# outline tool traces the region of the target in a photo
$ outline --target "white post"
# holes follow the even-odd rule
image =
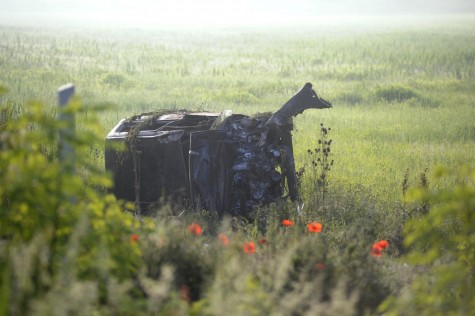
[[[71,83],[60,87],[57,92],[58,96],[59,114],[58,119],[62,122],[64,122],[64,126],[61,127],[59,131],[59,145],[58,143],[59,159],[60,163],[69,171],[73,171],[74,167],[75,159],[74,147],[70,144],[69,140],[74,136],[75,132],[75,118],[73,113],[68,113],[63,110],[69,102],[74,93],[74,85]]]

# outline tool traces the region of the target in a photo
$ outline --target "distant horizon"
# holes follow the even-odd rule
[[[106,17],[95,15],[80,16],[73,14],[29,13],[0,13],[0,26],[25,27],[62,27],[69,25],[75,28],[79,27],[84,28],[104,28],[114,27],[125,28],[164,29],[190,29],[197,30],[201,29],[232,28],[251,28],[260,27],[269,28],[292,27],[322,27],[338,27],[345,28],[353,26],[381,26],[394,27],[401,26],[412,27],[428,23],[432,25],[434,21],[445,21],[465,19],[475,20],[475,13],[459,14],[431,14],[419,15],[415,14],[365,15],[339,15],[311,16],[304,18],[282,19],[271,17],[259,20],[247,20],[243,22],[234,20],[224,21],[202,21],[198,20],[188,21],[155,21],[144,18],[140,19],[126,18],[117,15]]]
[[[66,0],[0,0],[0,24],[20,24],[24,22],[28,24],[35,23],[34,18],[39,23],[46,19],[52,22],[65,21],[75,21],[79,23],[102,24],[117,24],[129,26],[245,26],[306,24],[322,19],[333,20],[358,19],[376,17],[392,18],[422,16],[428,17],[432,16],[471,15],[475,14],[475,1],[467,0],[454,0],[449,2],[438,0],[402,0],[398,1],[384,0],[334,0],[330,2],[321,0],[263,0],[259,1],[243,0],[239,1],[211,0],[175,0],[171,1],[159,0],[105,0],[101,1],[85,0],[80,1]]]

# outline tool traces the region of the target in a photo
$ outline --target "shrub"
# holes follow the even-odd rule
[[[440,315],[452,315],[456,314],[467,315],[472,314],[475,310],[475,283],[474,279],[475,263],[475,173],[473,169],[466,168],[462,170],[458,183],[453,188],[431,189],[424,187],[414,189],[408,193],[409,199],[430,205],[429,211],[409,220],[405,225],[404,231],[405,235],[404,244],[410,251],[405,258],[411,263],[426,266],[430,272],[416,279],[410,289],[397,298],[388,299],[380,308],[390,315],[405,314]],[[449,173],[446,169],[440,168],[435,173],[435,178],[440,180]]]
[[[365,99],[359,92],[355,91],[356,92],[342,92],[337,98],[337,100],[343,103],[345,103],[349,105],[353,105],[362,104],[365,100]]]
[[[113,73],[109,73],[103,77],[101,81],[101,84],[107,85],[109,87],[119,89],[127,89],[134,88],[136,84],[135,83],[134,81],[121,74]]]
[[[0,314],[27,314],[38,308],[48,315],[60,296],[63,300],[77,293],[77,305],[62,306],[68,313],[89,304],[95,306],[108,303],[109,282],[120,282],[132,278],[141,266],[141,251],[137,244],[130,241],[130,236],[145,226],[124,211],[125,206],[113,196],[101,193],[97,188],[110,186],[111,182],[100,169],[90,164],[87,158],[90,147],[103,141],[97,138],[99,125],[91,113],[83,121],[84,128],[75,135],[70,135],[68,141],[75,149],[77,154],[75,168],[69,168],[58,160],[56,147],[58,131],[65,126],[52,115],[44,112],[44,105],[32,102],[20,113],[8,109],[8,104],[2,106],[2,113],[16,113],[8,116],[0,127],[0,243],[2,249],[0,259]],[[75,101],[66,106],[65,111],[81,115],[81,106]],[[37,304],[40,297],[53,304],[45,310]]]
[[[403,102],[410,99],[415,98],[419,95],[410,88],[400,85],[392,85],[387,87],[380,87],[376,89],[375,95],[377,99],[383,100],[387,102]]]

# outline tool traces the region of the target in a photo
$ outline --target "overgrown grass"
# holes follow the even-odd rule
[[[101,113],[96,132],[100,140],[123,117],[159,109],[181,108],[217,111],[227,109],[246,114],[276,110],[306,82],[311,81],[319,94],[335,106],[329,110],[309,110],[295,119],[294,142],[297,169],[304,167],[302,182],[303,210],[297,215],[297,205],[284,203],[259,209],[255,222],[245,223],[229,219],[219,222],[211,213],[186,210],[182,217],[167,217],[165,209],[145,227],[130,217],[118,215],[113,219],[127,228],[120,232],[106,225],[107,213],[91,215],[102,232],[91,234],[89,219],[73,221],[65,226],[59,249],[50,249],[51,231],[31,221],[25,232],[30,238],[13,243],[4,232],[0,232],[0,299],[0,312],[45,314],[84,312],[111,314],[166,313],[205,315],[211,314],[340,315],[375,313],[379,304],[390,295],[398,295],[411,284],[413,277],[430,269],[407,266],[398,257],[405,253],[403,227],[407,219],[425,214],[424,201],[408,202],[403,199],[408,187],[429,188],[451,188],[461,181],[454,172],[435,182],[429,176],[439,163],[457,170],[464,165],[473,165],[475,133],[473,122],[475,115],[475,50],[474,19],[426,25],[420,28],[394,27],[377,31],[323,32],[329,28],[290,29],[284,30],[258,29],[210,31],[123,30],[120,34],[106,30],[76,30],[58,34],[52,30],[1,26],[0,31],[0,87],[0,96],[2,133],[10,121],[29,111],[25,100],[38,100],[47,105],[45,117],[55,116],[56,88],[67,82],[74,82],[83,107],[78,114],[78,131],[90,130],[88,123],[94,108],[105,102],[114,104],[113,109]],[[51,178],[54,168],[37,170],[31,165],[15,183],[1,182],[2,189],[18,185],[27,194],[17,201],[11,196],[2,197],[2,223],[15,222],[16,214],[9,206],[22,204],[22,199],[44,211],[28,191],[41,192],[42,180]],[[325,199],[314,189],[320,173],[313,170],[307,149],[316,149],[320,136],[320,122],[331,129],[328,136],[332,141],[330,157],[334,164],[326,176]],[[86,171],[71,186],[95,184],[97,179],[88,179],[90,162],[100,174],[103,164],[103,149],[96,141],[81,148]],[[86,195],[78,194],[92,210],[109,209],[114,214],[120,206],[109,200],[105,205],[100,204],[100,197]],[[382,259],[370,256],[371,244],[381,239],[389,240],[390,244]],[[48,269],[50,253],[68,258],[67,264]],[[38,145],[38,157],[45,153],[51,163],[55,162],[54,144],[50,138],[49,151]],[[323,223],[323,232],[316,234],[308,233],[306,225],[314,220]],[[186,226],[193,222],[200,224],[204,231],[199,237],[189,233]],[[257,249],[254,255],[243,253],[242,245],[253,241]],[[56,206],[65,192],[55,186],[56,194],[48,200]],[[229,237],[229,245],[223,245],[217,237],[221,233]],[[282,219],[292,219],[294,226],[282,227]],[[8,160],[4,150],[1,157],[6,166],[15,161]],[[118,239],[123,246],[117,248],[111,241]],[[9,139],[4,132],[0,145]],[[74,301],[71,305],[61,304],[63,300]],[[105,180],[95,187],[108,186]],[[28,125],[18,135],[30,131]],[[33,267],[35,262],[41,262],[36,271]],[[138,235],[138,240],[132,240],[130,234]]]
[[[470,120],[474,115],[473,97],[475,69],[472,61],[475,49],[469,27],[474,21],[466,20],[458,24],[430,25],[415,30],[401,27],[370,33],[323,33],[318,27],[302,32],[298,30],[231,30],[212,33],[208,31],[184,31],[122,30],[120,35],[109,31],[71,31],[58,35],[49,30],[37,31],[11,27],[1,28],[0,82],[9,88],[9,94],[16,102],[34,98],[54,105],[56,88],[65,82],[74,81],[86,107],[99,102],[112,102],[117,107],[100,118],[105,133],[122,118],[142,112],[164,108],[206,109],[216,111],[227,109],[246,114],[276,110],[307,81],[312,81],[320,94],[334,103],[334,109],[327,111],[309,111],[296,119],[295,143],[297,154],[302,156],[317,132],[311,122],[320,121],[335,128],[335,158],[338,168],[334,168],[334,180],[364,184],[374,191],[385,190],[376,194],[394,200],[399,199],[397,185],[408,166],[416,173],[438,163],[459,164],[469,160],[475,132]],[[388,172],[388,183],[379,181]]]

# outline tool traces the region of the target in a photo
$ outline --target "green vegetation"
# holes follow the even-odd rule
[[[111,30],[72,29],[59,34],[51,29],[35,30],[17,27],[0,26],[0,315],[128,314],[229,315],[294,315],[432,314],[472,314],[474,310],[474,225],[475,89],[475,19],[466,17],[422,26],[390,27],[370,31],[352,28],[334,32],[321,26],[302,29],[231,29],[219,31]],[[136,218],[122,210],[130,208],[105,192],[111,184],[103,169],[103,144],[106,133],[123,117],[166,108],[219,111],[227,109],[246,114],[276,110],[308,80],[313,83],[317,93],[334,104],[333,110],[309,110],[295,119],[294,141],[297,169],[304,168],[301,178],[304,207],[298,215],[297,205],[285,202],[256,210],[255,222],[243,223],[231,218],[220,221],[206,211],[184,210],[182,217],[171,216],[164,208],[151,218]],[[56,88],[69,81],[75,83],[80,100],[74,100],[66,110],[77,114],[77,135],[71,140],[78,157],[75,173],[58,163],[56,144],[60,123],[56,122]],[[313,163],[321,154],[319,140],[332,141],[328,161],[335,161],[322,182],[321,173],[325,166]],[[373,243],[388,239],[389,246],[380,257],[370,255]],[[323,231],[308,231],[307,224],[320,221]],[[203,232],[187,231],[190,223],[198,223]],[[281,225],[284,218],[293,221],[291,226]],[[329,132],[322,133],[320,122]]]
[[[410,199],[430,204],[430,210],[423,208],[424,212],[407,222],[405,226],[405,244],[411,251],[407,258],[414,264],[426,265],[431,268],[427,273],[416,278],[409,291],[396,299],[392,298],[387,300],[380,308],[393,311],[389,314],[409,314],[416,313],[426,315],[471,314],[475,309],[475,284],[473,277],[475,266],[475,222],[474,218],[475,206],[475,170],[464,168],[459,173],[460,181],[455,187],[436,190],[431,190],[426,187],[409,191]],[[440,168],[435,172],[437,179],[447,175],[448,170]]]

